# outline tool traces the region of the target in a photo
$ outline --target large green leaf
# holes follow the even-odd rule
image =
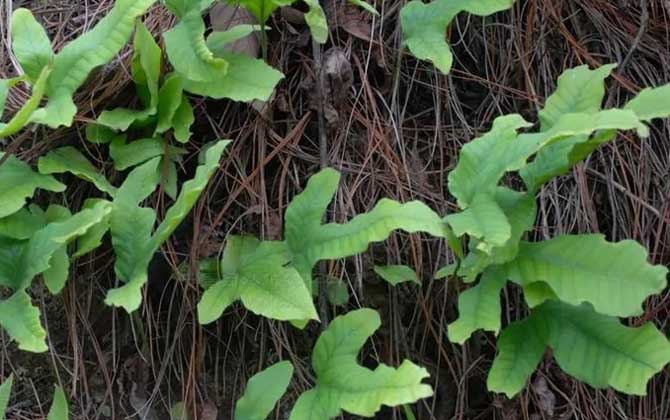
[[[489,268],[484,274],[479,284],[460,294],[458,303],[459,317],[456,321],[449,325],[448,332],[450,341],[462,344],[477,330],[491,331],[496,333],[500,330],[501,316],[500,293],[507,279],[506,273],[498,268]]]
[[[211,323],[220,317],[226,308],[239,298],[247,308],[256,314],[279,320],[299,320],[318,319],[311,295],[302,279],[296,270],[286,266],[291,260],[285,242],[261,242],[255,238],[232,236],[228,241],[221,264],[221,280],[206,290],[198,307],[199,320],[203,324]]]
[[[9,378],[4,381],[0,386],[0,419],[5,420],[6,410],[8,406],[12,388],[13,384],[13,375],[10,375]]]
[[[230,142],[223,139],[206,150],[204,163],[197,168],[194,178],[184,183],[181,191],[174,204],[167,212],[164,219],[151,236],[156,215],[152,209],[138,207],[139,203],[156,189],[159,158],[154,159],[132,171],[127,180],[118,191],[114,203],[111,221],[112,240],[117,256],[115,268],[117,277],[127,284],[123,286],[109,291],[106,300],[107,305],[123,307],[129,312],[136,310],[141,304],[141,289],[146,282],[148,266],[153,256],[188,214],[207,185],[211,177],[217,169],[224,150]]]
[[[12,46],[14,53],[25,73],[33,83],[37,81],[44,68],[50,65],[54,57],[50,40],[44,28],[35,19],[31,11],[24,8],[17,8],[12,15]]]
[[[286,391],[293,375],[293,367],[290,362],[284,361],[271,366],[255,375],[248,382],[244,394],[241,399],[237,402],[235,412],[235,420],[265,420],[268,416],[276,404]]]
[[[658,118],[666,118],[670,117],[670,105],[668,99],[670,96],[670,83],[662,86],[654,88],[647,88],[643,90],[632,100],[626,105],[625,109],[632,110],[641,120],[648,121]]]
[[[364,252],[370,243],[386,240],[394,230],[402,230],[410,233],[425,232],[438,237],[447,237],[448,229],[446,225],[436,213],[421,202],[415,201],[403,204],[387,199],[381,200],[370,212],[357,216],[347,223],[341,224],[336,223],[322,224],[322,218],[338,187],[340,176],[336,170],[326,169],[310,178],[304,191],[295,197],[287,209],[285,219],[285,238],[290,251],[293,264],[310,288],[312,287],[312,270],[318,261],[343,258]]]
[[[474,198],[470,206],[461,212],[450,215],[445,219],[452,229],[455,235],[460,236],[467,234],[471,237],[479,240],[476,246],[476,248],[488,254],[490,254],[494,248],[504,246],[511,237],[512,228],[503,210],[497,202],[493,194],[478,194]]]
[[[49,99],[46,107],[35,112],[32,119],[35,122],[45,124],[53,128],[71,125],[77,110],[73,100],[73,94],[86,80],[92,70],[111,61],[125,45],[132,33],[137,18],[146,12],[148,8],[154,4],[156,0],[117,0],[114,6],[106,16],[92,29],[68,44],[57,54],[53,61],[53,70],[47,84],[46,92]]]
[[[522,242],[516,259],[507,265],[508,278],[522,285],[545,282],[562,301],[576,305],[585,302],[591,303],[597,311],[603,314],[624,317],[642,314],[642,304],[648,296],[661,292],[667,285],[666,277],[669,269],[659,265],[655,266],[648,263],[646,250],[636,242],[628,240],[616,243],[607,242],[603,235],[564,235],[547,241],[532,243]]]
[[[27,240],[38,230],[43,226],[44,220],[38,215],[24,207],[18,211],[4,218],[0,219],[0,237],[4,237],[12,239],[23,240]]]
[[[67,146],[53,150],[46,155],[40,158],[38,162],[38,169],[41,174],[51,175],[52,174],[59,174],[69,172],[80,178],[92,183],[101,191],[113,196],[116,192],[116,188],[110,184],[106,177],[98,171],[84,155],[74,147]]]
[[[646,395],[646,385],[649,379],[663,368],[670,360],[670,344],[665,336],[651,324],[636,328],[625,327],[615,318],[599,314],[588,305],[574,306],[555,301],[548,301],[534,310],[528,319],[514,324],[504,330],[499,341],[499,354],[494,362],[488,381],[490,389],[512,396],[520,391],[544,353],[543,346],[550,346],[560,367],[569,374],[597,388],[611,387],[622,392],[638,395]]]
[[[46,334],[40,323],[40,313],[38,309],[33,306],[30,298],[25,291],[17,291],[8,299],[4,300],[0,300],[0,326],[2,326],[13,340],[17,342],[19,349],[26,351],[37,353],[47,351],[48,348],[45,342]]]
[[[432,396],[431,387],[421,382],[429,376],[427,371],[406,360],[396,369],[383,364],[372,370],[358,364],[357,357],[361,348],[367,340],[381,324],[379,315],[371,309],[360,309],[335,318],[318,339],[312,355],[312,363],[316,376],[316,386],[300,396],[290,416],[290,420],[326,420],[340,415],[342,410],[355,415],[371,417],[385,405],[391,407],[415,402],[420,399]]]
[[[206,26],[199,10],[192,10],[183,15],[175,27],[163,34],[165,42],[167,55],[175,70],[186,79],[196,82],[211,82],[225,76],[228,69],[228,63],[224,58],[215,57],[207,45],[205,37]]]
[[[400,17],[406,43],[413,55],[420,59],[429,60],[444,74],[449,73],[453,62],[453,55],[449,45],[445,42],[446,28],[459,13],[464,11],[479,16],[487,16],[500,11],[508,9],[514,4],[514,0],[434,0],[428,4],[418,0],[413,0],[406,4],[401,11]]]
[[[14,116],[6,123],[0,123],[0,139],[14,134],[18,132],[28,124],[32,115],[38,107],[44,95],[47,84],[51,71],[50,67],[45,67],[39,75],[33,87],[32,94],[28,100]]]
[[[215,80],[207,82],[200,82],[189,80],[185,81],[184,88],[188,92],[217,99],[225,98],[237,101],[246,102],[256,100],[269,100],[276,86],[285,75],[266,64],[263,60],[253,58],[243,54],[228,53],[223,56],[229,64],[227,74]]]
[[[54,392],[53,401],[49,412],[46,420],[68,420],[69,416],[69,412],[67,400],[64,392],[62,388],[56,386]]]
[[[55,192],[61,192],[65,190],[65,186],[51,176],[36,173],[25,163],[18,159],[14,156],[10,156],[0,167],[0,183],[3,187],[0,190],[0,218],[3,218],[19,210],[24,206],[26,199],[32,197],[37,188]],[[0,152],[0,159],[5,154]]]

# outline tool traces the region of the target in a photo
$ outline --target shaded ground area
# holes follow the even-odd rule
[[[427,63],[417,62],[403,50],[398,15],[403,1],[376,1],[382,16],[375,18],[341,0],[330,0],[327,6],[332,32],[322,55],[334,69],[325,106],[327,123],[326,154],[322,155],[314,96],[315,52],[298,10],[282,10],[272,21],[267,60],[287,75],[267,108],[220,101],[196,101],[197,128],[180,176],[191,177],[200,146],[219,137],[235,139],[221,168],[189,220],[153,264],[144,307],[133,318],[102,305],[103,293],[115,283],[110,249],[77,261],[64,294],[52,298],[37,287],[32,292],[45,315],[52,352],[38,356],[21,353],[3,337],[0,370],[18,375],[10,418],[43,418],[54,381],[64,383],[78,419],[124,418],[147,406],[157,418],[164,418],[171,404],[185,399],[202,418],[232,418],[232,408],[249,376],[279,359],[290,359],[297,369],[290,395],[280,404],[275,419],[285,418],[296,396],[310,385],[309,355],[320,326],[312,325],[303,332],[281,323],[258,319],[236,305],[215,325],[202,329],[194,319],[198,297],[197,261],[218,252],[228,233],[250,233],[266,238],[281,238],[285,206],[323,162],[343,172],[343,183],[332,208],[331,220],[342,221],[371,208],[379,198],[420,199],[443,214],[456,208],[446,189],[446,178],[462,145],[486,129],[496,115],[517,112],[533,120],[563,69],[582,64],[619,63],[606,95],[608,105],[622,104],[642,87],[670,82],[670,3],[662,0],[519,0],[512,10],[484,19],[462,15],[449,30],[456,58],[453,74],[444,77]],[[611,391],[595,391],[563,374],[548,353],[526,392],[511,401],[486,392],[485,379],[495,352],[495,338],[481,333],[462,347],[448,343],[445,326],[456,317],[455,297],[462,284],[432,280],[432,274],[450,258],[441,242],[397,233],[384,245],[375,245],[364,256],[326,265],[327,275],[346,281],[353,297],[347,307],[326,307],[330,316],[362,306],[379,309],[384,325],[363,353],[363,362],[397,364],[406,357],[428,368],[436,397],[418,404],[418,419],[670,419],[670,373],[667,369],[650,383],[647,398],[626,397]],[[670,123],[656,124],[647,140],[626,134],[597,152],[573,173],[549,184],[541,193],[536,238],[547,238],[564,232],[602,232],[610,239],[634,238],[648,248],[654,262],[670,265]],[[0,77],[16,74],[8,49],[7,22],[11,7],[29,6],[48,28],[57,48],[89,26],[108,10],[112,1],[4,1],[0,1],[0,30],[3,44],[0,59]],[[99,70],[79,96],[79,122],[89,121],[104,108],[128,104],[134,94],[129,79],[129,50],[114,63]],[[112,181],[119,179],[106,158],[106,149],[86,142],[80,126],[55,132],[42,128],[26,131],[20,156],[31,161],[58,145],[77,144],[102,166]],[[411,265],[419,270],[424,286],[387,287],[372,274],[373,262]],[[669,292],[648,302],[646,315],[630,324],[652,319],[668,333]],[[504,324],[525,316],[520,291],[510,287],[505,291]],[[172,26],[170,14],[158,6],[148,16],[148,25],[156,34]],[[67,198],[69,204],[80,202],[93,192],[84,184]],[[19,92],[8,99],[11,113],[26,99]],[[404,419],[400,411],[386,410],[378,419]]]

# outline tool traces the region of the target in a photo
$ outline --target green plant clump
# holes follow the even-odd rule
[[[363,254],[371,244],[384,241],[395,232],[420,233],[445,240],[458,259],[437,273],[437,278],[459,278],[472,285],[458,297],[459,318],[447,327],[450,341],[463,344],[477,329],[499,334],[498,353],[488,376],[488,389],[513,396],[522,390],[549,347],[562,370],[596,388],[609,387],[628,394],[645,394],[647,381],[670,361],[670,342],[653,324],[628,328],[618,319],[642,315],[644,300],[667,287],[667,268],[649,264],[646,250],[634,241],[609,242],[603,235],[562,234],[542,242],[527,239],[536,219],[536,195],[547,182],[565,173],[625,129],[647,137],[652,119],[670,117],[670,85],[644,90],[622,108],[603,109],[604,81],[615,66],[608,65],[592,70],[584,65],[564,72],[539,115],[538,127],[517,114],[497,117],[488,132],[462,147],[458,163],[448,176],[448,187],[460,210],[443,216],[419,201],[403,203],[383,198],[373,209],[344,223],[322,223],[340,184],[340,173],[327,168],[314,175],[286,209],[283,240],[263,241],[250,236],[228,235],[222,257],[201,260],[199,276],[203,294],[196,310],[200,324],[214,323],[237,300],[254,314],[302,327],[320,319],[313,300],[319,294],[312,274],[318,263]],[[264,31],[271,13],[294,0],[235,0],[254,15],[260,26],[243,25],[207,35],[203,14],[214,1],[165,0],[166,6],[177,18],[176,26],[162,34],[168,64],[157,41],[140,19],[156,0],[120,0],[95,27],[55,53],[47,34],[27,9],[17,9],[12,16],[13,51],[25,74],[0,82],[0,112],[10,89],[20,83],[32,84],[32,96],[7,123],[0,123],[0,138],[11,137],[32,122],[54,128],[71,125],[77,112],[73,96],[94,69],[113,60],[134,34],[131,72],[138,99],[135,107],[106,110],[86,130],[88,141],[107,146],[116,176],[110,177],[73,144],[55,148],[39,158],[36,166],[0,151],[0,284],[8,297],[0,300],[0,326],[23,351],[48,351],[39,311],[32,303],[31,286],[40,278],[49,293],[59,294],[66,285],[72,261],[101,247],[109,234],[118,286],[108,291],[105,303],[134,313],[141,305],[150,262],[190,212],[216,172],[230,140],[219,140],[203,145],[194,178],[179,184],[179,165],[190,144],[195,114],[189,94],[238,101],[269,100],[283,75],[260,59],[229,52],[226,45],[258,30]],[[372,417],[383,407],[405,406],[427,397],[432,395],[427,371],[407,359],[396,368],[379,363],[373,370],[358,363],[358,353],[382,323],[376,311],[363,308],[336,317],[317,339],[312,355],[314,386],[299,396],[290,414],[290,420],[319,420],[337,417],[343,412],[365,417]],[[418,58],[430,60],[446,74],[454,62],[444,36],[449,23],[461,11],[484,16],[512,7],[514,0],[434,1],[429,3],[413,0],[400,13],[407,45]],[[235,409],[236,420],[266,419],[289,386],[295,367],[283,360],[252,377]],[[57,179],[65,173],[90,183],[98,192],[77,208],[43,204],[45,198],[66,192],[68,186]],[[502,327],[500,294],[509,281],[523,289],[529,316]],[[328,41],[326,16],[317,1],[307,0],[306,20],[317,43]],[[401,265],[375,266],[375,272],[390,284],[421,283],[414,269]],[[49,419],[67,419],[65,393],[57,387]],[[146,206],[149,198],[164,191],[172,203],[160,220],[156,209]],[[5,414],[13,377],[0,386],[0,418]],[[349,298],[346,288],[340,282],[330,293],[340,306]],[[514,189],[502,180],[515,173],[523,186]],[[373,5],[351,1],[377,15]]]

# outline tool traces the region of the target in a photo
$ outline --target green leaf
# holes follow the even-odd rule
[[[563,235],[550,240],[536,243],[522,242],[516,259],[507,266],[508,275],[511,280],[523,285],[541,281],[546,283],[562,301],[576,305],[585,302],[591,303],[597,312],[608,315],[625,317],[643,314],[642,305],[648,296],[661,292],[667,285],[667,268],[659,265],[655,266],[648,263],[646,250],[636,242],[628,240],[616,243],[607,242],[603,235]]]
[[[309,27],[314,40],[321,44],[327,43],[329,33],[327,20],[324,11],[320,5],[318,0],[303,0],[309,6],[309,10],[305,15],[305,20]]]
[[[667,98],[670,97],[670,83],[662,86],[654,88],[647,88],[643,90],[632,100],[626,105],[625,109],[633,111],[641,120],[650,121],[656,118],[666,118],[670,117],[670,106]]]
[[[206,42],[208,47],[215,55],[220,57],[230,52],[227,45],[244,38],[258,31],[261,31],[270,28],[265,28],[259,25],[241,24],[232,27],[224,31],[214,31],[208,36]]]
[[[223,279],[206,290],[198,307],[199,320],[201,324],[211,323],[219,318],[228,306],[238,299],[252,312],[272,319],[283,320],[295,320],[318,319],[310,293],[297,271],[290,267],[286,267],[290,258],[284,242],[261,242],[254,238],[233,236],[226,247],[221,264],[221,275]]]
[[[156,114],[155,108],[147,108],[143,110],[136,110],[124,108],[115,108],[117,109],[103,111],[95,122],[98,124],[118,132],[126,132],[132,125],[145,123]]]
[[[145,107],[156,111],[158,104],[159,83],[162,69],[162,51],[151,33],[142,22],[138,20],[135,33],[132,69],[133,79]]]
[[[404,265],[394,265],[380,266],[374,265],[374,272],[387,282],[394,286],[404,282],[412,282],[417,284],[421,284],[414,269]]]
[[[202,12],[210,6],[214,0],[166,0],[165,3],[169,10],[178,17],[181,18],[188,13],[193,11],[198,12]]]
[[[459,318],[448,327],[449,341],[462,344],[477,330],[491,331],[497,334],[500,328],[501,309],[500,302],[500,292],[506,282],[506,274],[503,270],[492,268],[485,272],[479,284],[460,294],[458,303],[459,313]]]
[[[85,133],[87,140],[92,143],[97,144],[104,144],[109,143],[118,137],[124,137],[119,135],[114,131],[104,126],[94,123],[90,123],[86,125]]]
[[[646,383],[670,361],[670,344],[665,336],[651,324],[636,328],[625,327],[615,318],[597,313],[587,304],[573,306],[555,301],[549,301],[534,309],[529,319],[513,324],[504,330],[499,341],[499,354],[494,363],[488,380],[489,388],[495,391],[504,392],[510,397],[520,391],[542,356],[544,350],[540,351],[540,347],[549,346],[553,349],[553,354],[560,367],[567,373],[596,388],[611,387],[619,391],[636,395],[646,395]]]
[[[205,24],[199,11],[195,10],[185,14],[174,28],[164,33],[164,37],[167,55],[175,70],[186,79],[195,82],[212,82],[227,75],[228,65],[226,59],[215,57],[208,47],[205,38]]]
[[[511,237],[511,226],[504,212],[492,195],[484,193],[475,196],[470,206],[464,211],[447,216],[445,219],[452,229],[455,234],[460,237],[467,234],[474,238],[478,239],[477,249],[489,254],[491,253],[493,248],[503,246]]]
[[[312,355],[312,363],[316,376],[316,386],[300,396],[291,413],[290,420],[323,420],[339,416],[342,410],[354,415],[371,417],[385,405],[392,407],[415,402],[420,399],[430,397],[433,392],[429,385],[422,384],[422,380],[429,376],[427,371],[406,360],[397,369],[381,364],[374,371],[358,364],[357,357],[361,348],[367,340],[379,327],[381,323],[378,313],[370,309],[360,309],[335,318],[318,339]]]
[[[47,420],[68,420],[69,411],[68,406],[67,400],[64,392],[62,388],[56,386],[54,392],[53,402],[47,417]]]
[[[49,262],[49,267],[42,274],[45,284],[50,292],[55,295],[61,292],[65,285],[69,275],[70,259],[68,253],[67,244],[63,244],[53,253]],[[50,205],[45,213],[46,223],[52,223],[63,222],[72,217],[70,210],[64,207],[57,205]]]
[[[157,157],[162,156],[165,152],[165,140],[158,138],[150,138],[135,140],[129,143],[124,136],[119,136],[110,144],[110,155],[114,163],[114,168],[118,171],[122,171],[140,164]]]
[[[341,306],[345,305],[349,302],[350,298],[349,290],[347,285],[343,280],[337,279],[329,279],[327,286],[327,297],[329,302],[333,305],[337,306]]]
[[[0,219],[8,216],[20,210],[26,202],[26,199],[32,197],[38,188],[54,192],[63,192],[66,187],[51,176],[39,174],[35,172],[25,163],[21,161],[14,156],[10,156],[0,167],[0,185],[4,186],[0,190]],[[5,154],[0,152],[0,159]]]
[[[191,127],[195,121],[194,111],[188,97],[184,94],[182,94],[181,102],[172,119],[172,126],[174,130],[174,136],[176,140],[182,143],[185,143],[189,141],[191,137]]]
[[[248,382],[243,397],[237,402],[235,412],[235,420],[265,420],[271,412],[276,404],[286,391],[293,375],[293,367],[290,362],[284,361],[276,364],[253,376]]]
[[[92,183],[101,191],[113,196],[116,192],[116,188],[110,184],[106,177],[98,171],[80,151],[71,146],[67,146],[53,150],[46,155],[40,158],[38,162],[38,169],[40,173],[45,175],[58,174],[69,172],[82,179]]]
[[[413,55],[420,59],[431,61],[444,74],[449,73],[453,62],[453,56],[450,47],[445,41],[446,28],[459,13],[464,11],[479,16],[487,16],[500,11],[508,9],[514,4],[514,0],[434,0],[430,3],[424,3],[419,0],[413,0],[406,4],[401,11],[401,23],[405,37],[405,42]]]
[[[0,236],[13,239],[24,240],[28,239],[38,230],[42,227],[43,223],[42,218],[30,211],[24,207],[18,211],[4,218],[0,219]]]
[[[377,16],[381,15],[379,13],[373,5],[364,0],[349,0],[351,3],[364,9],[370,13],[376,16]]]
[[[178,74],[171,74],[166,79],[159,92],[158,111],[158,120],[154,135],[163,133],[167,131],[171,128],[176,111],[181,106],[183,98],[183,78]]]
[[[44,28],[35,19],[31,11],[24,8],[19,8],[14,11],[12,15],[12,47],[15,55],[29,79],[33,83],[38,80],[44,68],[50,65],[54,57],[50,40]]]
[[[0,387],[0,419],[5,420],[6,410],[8,406],[12,388],[13,384],[13,375],[10,375],[9,378],[4,381]]]
[[[262,60],[253,58],[243,54],[230,53],[223,56],[229,65],[227,73],[218,79],[208,82],[200,82],[189,80],[185,81],[184,89],[190,93],[217,99],[227,98],[235,101],[248,102],[255,100],[268,100],[271,96],[280,80],[284,78],[283,74],[268,65]]]
[[[297,0],[227,0],[230,5],[239,4],[249,11],[255,16],[259,23],[264,24],[275,10],[280,7],[289,6]]]
[[[118,278],[127,284],[119,288],[110,290],[105,301],[108,305],[122,307],[129,312],[136,310],[141,304],[141,289],[146,282],[148,266],[153,256],[189,213],[216,170],[224,150],[230,142],[223,139],[207,149],[205,162],[197,168],[194,178],[186,182],[174,204],[167,212],[164,219],[151,236],[156,215],[152,209],[141,208],[137,205],[155,190],[158,180],[158,157],[132,171],[128,178],[117,193],[111,220],[112,241],[117,255],[115,270]]]
[[[110,228],[110,224],[111,214],[108,214],[103,217],[99,223],[94,225],[84,234],[77,239],[77,250],[73,257],[80,257],[98,248],[101,244],[103,238]],[[104,203],[108,206],[112,204],[102,199],[88,199],[84,202],[83,209],[91,209]]]
[[[22,107],[8,123],[0,123],[0,139],[6,137],[10,136],[18,132],[22,129],[29,123],[32,116],[42,100],[49,78],[51,70],[49,67],[45,67],[40,74],[33,88],[32,95]]]
[[[0,324],[7,332],[12,339],[18,343],[19,349],[30,352],[38,353],[47,351],[48,348],[45,342],[46,334],[40,323],[40,313],[38,309],[33,306],[30,298],[25,291],[17,291],[8,299],[4,300],[0,300]]]
[[[584,65],[567,70],[559,77],[556,90],[546,101],[544,108],[538,113],[542,130],[547,130],[554,126],[563,115],[574,113],[595,113],[600,111],[605,92],[605,81],[617,64],[608,64],[591,71],[588,66]]]
[[[57,54],[53,61],[53,69],[47,85],[46,92],[49,99],[46,107],[35,112],[32,121],[47,125],[53,128],[71,125],[77,110],[73,100],[73,94],[87,79],[90,72],[96,68],[111,61],[125,45],[133,31],[136,19],[143,14],[154,4],[156,0],[117,0],[114,6],[106,16],[100,20],[94,28],[68,44]]]

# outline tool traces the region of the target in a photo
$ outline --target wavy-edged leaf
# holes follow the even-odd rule
[[[500,293],[507,280],[505,271],[497,268],[490,268],[484,274],[479,284],[460,294],[458,304],[459,318],[448,326],[448,334],[450,341],[462,344],[477,330],[483,330],[498,333],[501,322],[501,316]]]
[[[31,299],[25,291],[17,291],[8,299],[4,300],[0,300],[0,326],[2,326],[13,340],[17,342],[19,349],[30,352],[39,353],[49,350],[45,342],[46,336],[46,331],[42,328],[40,320],[40,313],[38,309],[32,305]]]
[[[26,202],[26,199],[32,197],[37,189],[42,189],[54,192],[63,192],[66,187],[51,176],[37,173],[32,170],[29,165],[23,162],[14,156],[10,156],[0,167],[0,185],[4,186],[0,190],[0,219],[8,216],[21,209]],[[5,154],[0,152],[0,159]]]
[[[73,94],[86,80],[92,70],[111,61],[125,45],[132,33],[137,18],[143,14],[154,4],[156,0],[117,0],[114,6],[106,16],[99,21],[95,27],[65,46],[56,56],[53,61],[53,69],[47,85],[46,91],[49,101],[45,108],[36,111],[33,115],[32,121],[55,128],[71,125],[77,110],[73,100]]]
[[[447,226],[436,213],[423,203],[416,201],[403,204],[383,198],[369,213],[362,214],[343,224],[334,223],[322,224],[323,216],[338,187],[340,176],[338,172],[332,169],[325,169],[310,178],[304,191],[293,199],[286,212],[285,221],[285,235],[292,257],[293,264],[304,279],[308,287],[312,287],[312,270],[318,261],[343,258],[364,252],[371,243],[385,240],[396,230],[402,230],[409,233],[425,232],[438,237],[445,237],[449,234]]]
[[[220,317],[227,307],[239,299],[252,312],[272,319],[283,320],[299,320],[318,319],[311,295],[302,279],[296,270],[286,266],[291,260],[284,242],[261,242],[255,238],[234,236],[229,239],[220,267],[222,279],[206,290],[198,307],[199,320],[203,324],[211,323]]]
[[[13,375],[10,375],[0,386],[0,419],[5,420],[6,411],[8,406],[12,388],[13,386]]]
[[[529,318],[511,325],[504,330],[499,341],[499,354],[494,363],[488,379],[489,389],[512,396],[520,391],[544,353],[544,348],[540,353],[540,347],[549,346],[553,349],[553,354],[560,367],[567,373],[596,388],[611,387],[619,391],[636,395],[645,395],[647,382],[670,361],[670,344],[665,336],[651,324],[636,328],[622,326],[618,319],[597,313],[587,304],[575,306],[556,301],[548,301],[533,310]]]
[[[54,53],[51,46],[51,42],[45,30],[42,25],[38,23],[30,10],[23,8],[17,8],[12,15],[12,47],[15,55],[21,65],[23,70],[31,82],[37,81],[44,68],[50,65],[54,57]]]
[[[430,386],[422,383],[422,380],[429,376],[427,371],[406,360],[397,369],[381,364],[373,371],[357,363],[358,354],[366,341],[379,327],[381,323],[378,313],[370,309],[360,309],[335,318],[317,340],[312,356],[312,363],[316,376],[316,386],[299,397],[290,415],[290,420],[323,420],[339,416],[342,410],[355,415],[371,417],[385,405],[392,407],[415,402],[420,399],[430,397],[433,393]]]
[[[28,100],[14,116],[6,123],[0,123],[0,138],[8,137],[18,132],[26,126],[30,121],[31,117],[39,106],[40,102],[44,95],[51,71],[50,67],[45,67],[38,77],[33,87],[31,96]]]
[[[39,216],[24,207],[18,211],[4,218],[0,219],[0,237],[4,237],[19,240],[27,240],[38,230],[43,226],[44,220]]]
[[[165,42],[167,55],[175,70],[186,79],[196,82],[212,82],[227,75],[228,63],[225,59],[216,57],[208,47],[205,38],[205,23],[199,11],[195,10],[184,14],[175,27],[163,34]]]
[[[511,237],[511,226],[503,210],[498,204],[493,195],[484,193],[479,194],[474,197],[470,206],[461,212],[449,215],[445,219],[455,234],[460,237],[466,234],[479,240],[476,246],[476,248],[490,255],[493,248],[503,246]]]
[[[110,184],[106,177],[97,170],[93,165],[80,151],[71,146],[67,146],[53,150],[46,155],[40,158],[38,162],[38,169],[40,173],[45,175],[60,174],[68,172],[82,179],[92,183],[101,191],[106,193],[113,197],[116,192],[116,188]]]
[[[414,269],[404,265],[390,265],[382,266],[374,265],[374,272],[387,282],[394,286],[406,282],[410,282],[420,284],[420,282]]]
[[[102,218],[100,222],[94,225],[84,234],[77,239],[77,249],[73,257],[79,257],[88,253],[96,249],[101,245],[103,238],[110,228],[110,224],[111,214],[108,214]],[[82,206],[83,209],[90,209],[102,204],[103,202],[108,204],[105,205],[111,206],[111,203],[100,199],[87,199]]]
[[[117,262],[115,269],[118,278],[125,282],[124,286],[109,291],[105,301],[108,305],[122,307],[129,312],[136,310],[141,304],[141,289],[146,282],[149,262],[155,253],[174,231],[188,214],[218,167],[223,152],[230,142],[223,139],[205,151],[205,162],[197,168],[194,178],[185,183],[173,206],[168,210],[164,218],[152,236],[153,225],[155,221],[155,212],[151,209],[141,208],[136,205],[149,195],[157,186],[158,157],[132,171],[127,180],[117,193],[111,220],[112,241],[117,252]],[[129,221],[134,216],[135,221]]]
[[[598,312],[603,314],[624,317],[642,314],[642,304],[648,296],[661,292],[667,285],[666,277],[669,269],[659,265],[655,266],[648,263],[646,249],[636,242],[628,240],[615,243],[607,242],[603,235],[563,235],[550,240],[534,243],[522,242],[516,259],[507,266],[508,275],[511,280],[523,285],[542,281],[547,284],[562,301],[576,305],[585,302],[591,303]]]
[[[265,420],[271,412],[274,407],[286,391],[293,375],[293,365],[287,361],[283,361],[269,367],[255,375],[248,382],[242,398],[237,402],[235,410],[235,420]]]
[[[213,81],[207,82],[200,82],[188,80],[184,84],[184,89],[193,94],[219,99],[227,98],[236,101],[247,102],[255,100],[268,100],[274,91],[276,86],[284,77],[282,73],[268,65],[262,60],[253,58],[243,54],[229,53],[223,56],[229,64],[227,74]]]
[[[479,16],[487,16],[509,8],[514,4],[514,0],[434,0],[428,4],[418,0],[413,0],[406,4],[401,11],[400,17],[406,43],[413,55],[420,59],[431,61],[442,73],[446,74],[450,71],[453,61],[453,55],[450,47],[445,40],[446,28],[459,13],[464,11]]]
[[[647,88],[643,90],[632,100],[626,105],[625,109],[633,111],[641,119],[645,121],[650,121],[657,118],[665,118],[670,117],[670,105],[668,99],[670,96],[670,83],[662,86],[654,88]]]
[[[46,420],[68,420],[69,416],[69,412],[68,403],[63,389],[56,385],[54,392],[53,401]]]

